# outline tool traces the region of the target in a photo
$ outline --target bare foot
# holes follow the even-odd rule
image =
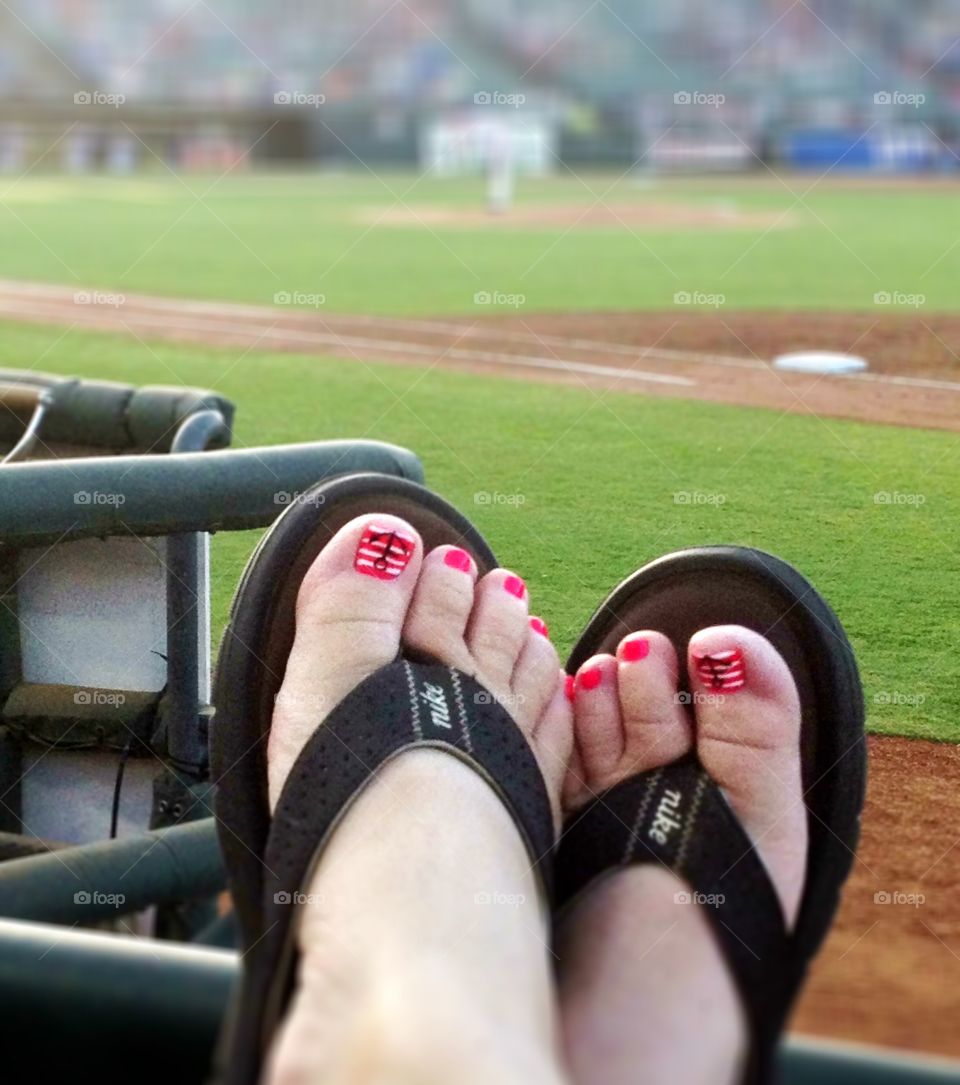
[[[806,873],[807,819],[802,793],[799,741],[801,707],[791,673],[775,649],[760,635],[736,625],[704,629],[692,637],[686,661],[694,705],[678,695],[679,661],[669,639],[647,630],[625,637],[614,656],[596,656],[583,665],[576,679],[575,716],[576,757],[563,794],[567,810],[576,811],[598,794],[630,776],[668,764],[695,748],[702,765],[720,787],[765,864],[780,898],[789,927],[795,922]],[[565,918],[559,938],[561,1001],[565,1045],[574,1080],[583,1085],[624,1085],[642,1080],[647,1085],[721,1085],[738,1081],[748,1045],[745,1019],[734,983],[700,905],[691,901],[690,888],[661,866],[639,866],[616,872],[590,889]]]
[[[422,750],[407,753],[386,764],[343,817],[303,895],[298,918],[301,957],[297,991],[272,1052],[267,1079],[270,1083],[313,1082],[540,1082],[551,1085],[562,1080],[557,1064],[552,977],[545,910],[521,835],[500,800],[479,775],[442,751]],[[496,569],[477,583],[477,570],[465,551],[445,545],[426,555],[416,530],[395,517],[372,514],[347,524],[315,560],[298,593],[296,637],[276,706],[268,745],[268,780],[272,806],[300,750],[319,724],[359,682],[395,658],[401,645],[474,675],[491,691],[523,730],[540,764],[556,814],[572,741],[572,711],[564,695],[560,663],[542,622],[529,616],[526,586],[516,574]],[[387,563],[380,561],[370,532],[396,532],[401,544]]]

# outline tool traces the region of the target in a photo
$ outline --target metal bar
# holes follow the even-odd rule
[[[157,1066],[175,1065],[177,1083],[203,1082],[239,965],[236,953],[0,919],[0,995],[4,1027],[18,1039],[18,1049],[29,1050],[33,1074],[49,1069],[51,1060],[68,1060],[72,1080],[114,1080],[138,1079],[142,1067],[149,1066],[151,1078],[159,1078]],[[960,1083],[960,1062],[864,1046],[832,1044],[794,1038],[785,1043],[781,1063],[785,1085],[944,1085]]]
[[[0,919],[0,1001],[4,1036],[15,1038],[33,1080],[95,1081],[99,1084],[174,1080],[179,1085],[200,1085],[207,1080],[211,1055],[236,971],[235,953]],[[11,1064],[4,1076],[15,1075]]]
[[[17,832],[0,831],[0,862],[44,854],[71,846],[65,843],[46,840]]]
[[[208,764],[208,746],[199,724],[200,701],[199,644],[199,569],[201,534],[194,532],[170,534],[166,544],[167,643],[167,687],[166,691],[167,753],[176,769],[197,780],[205,778]],[[198,412],[186,419],[173,439],[170,454],[198,452],[229,439],[229,427],[219,411],[211,410]]]
[[[213,818],[209,818],[129,837],[66,848],[53,853],[19,858],[0,863],[0,917],[51,923],[85,926],[151,907],[211,896],[225,888],[225,876]]]
[[[36,406],[23,434],[13,447],[0,461],[4,466],[26,458],[34,447],[38,439],[41,425],[53,402],[52,392],[48,389],[44,389],[36,402]]]
[[[816,1041],[809,1038],[793,1038],[785,1045],[781,1060],[784,1076],[784,1085],[931,1085],[960,1084],[960,1061],[920,1055],[864,1045]]]
[[[422,482],[423,470],[419,459],[407,449],[372,441],[333,441],[275,447],[172,454],[94,457],[12,464],[3,469],[4,500],[0,505],[0,545],[19,548],[88,537],[134,534],[144,536],[193,531],[242,530],[268,526],[277,516],[292,493],[306,491],[319,480],[337,474],[362,471],[376,472]]]

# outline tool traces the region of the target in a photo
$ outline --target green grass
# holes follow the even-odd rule
[[[960,494],[957,435],[864,425],[683,401],[594,392],[411,368],[351,364],[313,357],[258,355],[158,344],[146,346],[117,338],[0,324],[4,365],[139,382],[181,382],[215,387],[238,402],[237,446],[365,435],[408,445],[423,457],[431,485],[474,518],[502,559],[527,577],[535,603],[565,650],[606,590],[640,563],[671,549],[700,543],[731,542],[770,549],[804,569],[838,610],[858,651],[866,684],[871,729],[960,742],[960,619],[950,587],[960,581],[955,522]],[[215,538],[213,602],[218,631],[255,533]],[[881,505],[873,498],[880,491],[923,496],[923,504]],[[676,504],[675,493],[714,495],[713,504]],[[477,504],[476,494],[513,495],[514,503]]]
[[[743,210],[790,214],[791,228],[713,230],[590,230],[412,229],[368,224],[360,216],[392,207],[483,206],[481,181],[448,181],[395,173],[293,174],[176,178],[159,171],[136,179],[54,177],[0,178],[0,277],[54,281],[124,291],[145,291],[192,297],[220,297],[270,305],[277,292],[324,294],[329,311],[408,314],[476,313],[473,296],[482,290],[524,295],[526,310],[670,308],[676,291],[723,293],[728,308],[870,309],[877,291],[924,295],[928,310],[954,308],[960,263],[960,203],[949,189],[859,190],[809,178],[739,180],[663,179],[647,190],[634,181],[599,175],[520,181],[519,202],[582,204],[584,211],[599,198],[618,205],[649,200],[709,204],[721,200]]]

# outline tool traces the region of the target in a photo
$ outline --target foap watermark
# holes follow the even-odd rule
[[[921,893],[910,893],[897,890],[890,891],[878,890],[874,895],[873,901],[875,905],[894,906],[922,907],[926,902],[926,896]]]
[[[678,291],[673,296],[673,304],[680,306],[691,306],[720,308],[726,304],[726,296],[721,293],[713,293],[701,291]]]
[[[881,690],[873,695],[873,703],[877,705],[887,705],[909,707],[920,707],[926,702],[926,695],[921,693],[893,690]]]
[[[524,893],[508,893],[500,891],[482,891],[474,895],[474,903],[481,906],[499,906],[518,907],[523,905],[527,899]]]
[[[296,693],[282,689],[275,694],[274,699],[275,706],[279,706],[291,708],[303,708],[313,711],[324,712],[328,706],[327,699],[323,694]]]
[[[922,93],[909,93],[896,90],[876,92],[873,97],[874,104],[881,106],[910,107],[917,109],[927,102],[926,95]]]
[[[473,704],[481,705],[497,704],[512,714],[526,703],[526,697],[522,694],[496,694],[486,689],[473,694]]]
[[[722,907],[725,903],[726,897],[722,894],[705,894],[701,892],[693,891],[680,891],[674,894],[674,903],[684,905],[692,904],[704,907]]]
[[[125,904],[126,898],[124,894],[118,893],[105,893],[97,891],[79,890],[73,894],[73,902],[77,905],[108,905],[119,909]]]
[[[705,705],[722,705],[726,700],[725,695],[718,693],[711,693],[680,691],[674,695],[674,702],[686,706]]]
[[[79,291],[74,293],[73,298],[74,304],[81,305],[104,306],[119,308],[125,304],[126,298],[125,294],[97,291]]]
[[[274,903],[280,905],[298,905],[323,904],[326,899],[323,894],[305,893],[298,891],[292,892],[278,891],[273,896]]]
[[[718,109],[726,102],[726,96],[721,93],[693,90],[691,91],[680,91],[673,94],[673,101],[675,105],[684,106],[705,106]]]
[[[498,506],[520,508],[526,503],[526,496],[521,493],[504,493],[497,491],[477,491],[473,496],[474,504],[482,506]]]
[[[308,306],[318,308],[326,305],[326,295],[322,293],[315,293],[300,291],[279,291],[274,294],[272,302],[276,305],[291,305],[301,307]]]
[[[99,506],[112,506],[119,507],[125,504],[127,498],[123,493],[92,491],[76,491],[73,495],[74,505]]]
[[[74,692],[73,699],[74,703],[79,706],[122,707],[126,702],[125,693],[113,690],[89,689],[81,689]]]
[[[479,291],[474,294],[473,301],[475,305],[490,306],[506,306],[514,308],[521,308],[526,303],[526,296],[519,293],[510,293],[499,291]]]
[[[96,90],[80,91],[73,94],[73,103],[78,106],[104,106],[119,109],[127,100],[125,95],[120,93],[109,93]]]
[[[526,95],[519,93],[510,93],[498,91],[481,91],[474,94],[473,100],[475,105],[520,108],[526,101]]]
[[[289,90],[276,91],[273,97],[274,104],[280,106],[288,106],[318,108],[326,103],[326,96],[321,93],[311,93]]]
[[[290,492],[286,491],[276,491],[273,496],[273,503],[281,506],[298,505],[302,504],[319,508],[325,504],[326,499],[324,494],[312,491],[303,492],[299,491]]]
[[[886,306],[907,307],[917,309],[923,307],[927,300],[926,295],[919,293],[912,293],[901,291],[879,291],[873,295],[873,303],[878,306]]]
[[[698,491],[678,491],[673,493],[672,498],[674,505],[697,506],[711,506],[718,507],[725,504],[727,500],[726,495],[721,493],[709,493]]]
[[[919,507],[927,503],[925,494],[894,491],[879,491],[873,494],[873,503],[877,505],[890,506],[908,506]]]

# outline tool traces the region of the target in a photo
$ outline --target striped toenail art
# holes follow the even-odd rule
[[[366,527],[359,543],[355,559],[355,568],[359,573],[387,581],[396,579],[407,565],[415,550],[416,540],[408,534],[398,530],[370,524]]]
[[[740,690],[745,684],[745,670],[743,653],[738,647],[726,651],[694,656],[698,675],[702,682],[714,691],[731,693]]]

